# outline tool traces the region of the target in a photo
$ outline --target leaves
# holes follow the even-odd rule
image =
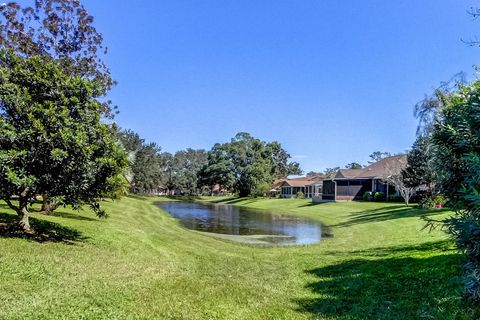
[[[0,198],[7,199],[28,189],[27,199],[37,194],[47,194],[51,197],[62,197],[64,204],[79,206],[85,203],[92,205],[112,191],[111,178],[120,174],[126,166],[126,156],[117,145],[109,127],[101,122],[100,85],[97,81],[69,75],[54,61],[45,61],[42,57],[22,58],[10,52],[0,52],[0,137],[7,137],[0,140]]]

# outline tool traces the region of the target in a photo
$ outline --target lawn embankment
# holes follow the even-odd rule
[[[229,242],[185,229],[153,203],[159,199],[146,200],[127,198],[119,202],[104,204],[110,215],[107,220],[100,220],[85,211],[78,214],[62,208],[54,218],[33,214],[33,226],[40,226],[45,237],[37,239],[21,239],[13,235],[0,237],[0,319],[293,319],[468,319],[468,314],[461,302],[459,276],[462,256],[453,251],[450,243],[439,229],[430,233],[422,229],[425,223],[420,217],[425,214],[441,217],[450,213],[442,211],[426,212],[396,204],[374,203],[332,203],[313,205],[307,200],[259,199],[232,199],[228,201],[237,205],[279,210],[286,213],[307,216],[332,226],[334,237],[315,245],[292,247],[255,247]],[[11,211],[0,203],[0,223],[14,218]]]

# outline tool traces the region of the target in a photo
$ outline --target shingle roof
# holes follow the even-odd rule
[[[397,167],[405,164],[407,160],[406,155],[397,155],[395,156],[387,157],[362,169],[340,169],[337,173],[334,179],[371,179],[380,178],[384,177],[388,168]]]
[[[297,178],[285,179],[284,180],[281,184],[281,186],[300,187],[304,187],[308,185],[311,185],[320,181],[324,179],[323,177],[319,176],[308,176],[306,177],[301,177]]]

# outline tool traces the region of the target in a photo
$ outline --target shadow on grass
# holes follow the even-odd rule
[[[46,242],[60,242],[68,244],[73,244],[87,240],[87,237],[84,236],[77,230],[60,225],[60,224],[30,217],[30,223],[33,231],[29,233],[26,233],[18,229],[16,225],[17,220],[17,216],[12,214],[0,213],[0,237],[7,238],[22,238],[41,243]]]
[[[228,203],[232,201],[239,201],[240,199],[244,199],[246,198],[241,198],[233,196],[234,197],[225,197],[213,200],[208,199],[207,201],[211,203],[224,203],[222,202]]]
[[[77,220],[82,221],[99,221],[99,219],[98,218],[90,217],[86,217],[81,215],[64,212],[59,211],[55,211],[51,216],[64,218],[69,219]]]
[[[329,203],[334,203],[331,201],[325,201],[323,202],[313,202],[299,206],[300,207],[308,207],[317,206]]]
[[[467,311],[461,311],[464,306],[461,297],[461,290],[462,286],[460,277],[463,258],[461,254],[447,253],[425,258],[409,257],[394,257],[371,260],[365,259],[354,259],[345,261],[339,264],[305,271],[319,278],[306,286],[319,297],[295,300],[300,311],[310,313],[318,317],[331,317],[337,319],[452,319]]]
[[[344,222],[331,226],[334,227],[346,227],[359,224],[373,222],[378,222],[395,219],[413,217],[424,218],[424,217],[442,214],[450,210],[447,209],[432,209],[430,210],[420,209],[412,207],[408,207],[404,205],[400,205],[396,206],[389,206],[357,212],[350,213],[352,217],[348,220]]]

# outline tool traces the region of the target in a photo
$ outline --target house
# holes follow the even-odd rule
[[[308,176],[304,177],[276,180],[274,183],[274,187],[280,189],[280,198],[293,198],[297,197],[297,193],[302,192],[306,198],[313,198],[314,195],[320,193],[321,190],[322,180],[323,177],[317,176]]]
[[[345,201],[360,200],[366,192],[383,192],[386,196],[396,194],[395,187],[384,182],[384,178],[389,175],[390,170],[398,170],[406,161],[406,155],[399,155],[385,158],[362,169],[340,169],[333,178],[324,180],[323,181],[321,192],[313,197],[313,202],[334,201]]]

